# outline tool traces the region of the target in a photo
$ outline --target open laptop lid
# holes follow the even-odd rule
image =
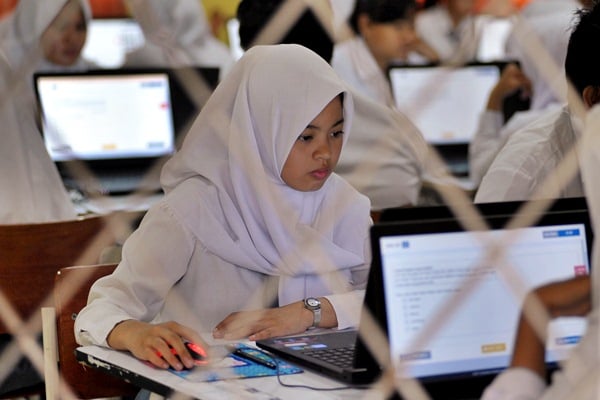
[[[47,150],[53,160],[59,162],[74,160],[97,161],[131,159],[157,158],[174,153],[175,147],[175,133],[169,77],[167,71],[129,71],[103,70],[77,73],[38,73],[34,75],[35,88],[41,115],[41,126]]]
[[[373,259],[365,300],[365,310],[370,311],[387,336],[390,344],[389,358],[395,362],[407,361],[408,375],[419,379],[432,394],[443,394],[445,398],[478,398],[494,376],[509,365],[521,302],[504,282],[494,266],[477,269],[484,249],[480,239],[497,241],[500,235],[507,233],[501,230],[510,219],[511,215],[494,215],[485,217],[494,230],[478,233],[466,232],[456,219],[421,220],[373,225],[371,232]],[[509,247],[508,259],[529,288],[551,281],[589,273],[592,232],[587,209],[548,211],[533,227],[508,233],[517,240]],[[578,341],[585,329],[585,320],[581,318],[558,319],[550,325],[547,357],[548,367],[554,367]],[[439,320],[438,310],[456,294],[464,290],[466,282],[477,282],[475,287],[436,330],[432,337],[421,343],[426,325]],[[363,365],[373,372],[380,367],[369,354],[367,343],[361,338],[358,343],[356,365]],[[361,320],[361,330],[365,326]]]
[[[466,144],[470,142],[476,131],[480,114],[484,110],[489,93],[500,77],[501,69],[500,64],[490,63],[484,63],[454,67],[448,66],[410,65],[392,66],[387,70],[395,103],[398,109],[407,115],[410,120],[419,128],[428,144],[435,145]]]

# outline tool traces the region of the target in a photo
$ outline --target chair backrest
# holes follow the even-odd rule
[[[118,397],[133,396],[140,390],[123,380],[82,365],[75,359],[75,350],[78,345],[75,340],[74,333],[74,321],[77,314],[86,304],[90,288],[95,281],[102,277],[112,273],[117,264],[103,264],[99,265],[78,266],[62,268],[56,275],[54,293],[57,321],[57,332],[59,367],[60,375],[65,383],[70,387],[79,399],[91,399],[103,397]]]
[[[21,318],[30,318],[45,303],[51,304],[51,296],[55,275],[60,268],[75,265],[98,263],[102,249],[113,243],[115,239],[107,229],[103,229],[106,223],[104,217],[96,216],[77,220],[48,223],[0,225],[0,290],[11,303]],[[7,327],[0,318],[0,333],[8,333]]]

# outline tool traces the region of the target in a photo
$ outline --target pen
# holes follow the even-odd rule
[[[238,356],[255,362],[259,364],[267,367],[271,369],[276,369],[278,364],[273,360],[269,360],[269,356],[261,353],[259,350],[255,350],[250,348],[238,348],[233,351],[233,354]]]

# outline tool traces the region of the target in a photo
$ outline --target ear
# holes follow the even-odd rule
[[[361,35],[361,36],[365,36],[365,33],[366,35],[371,24],[371,20],[368,14],[362,13],[363,14],[359,14],[357,22],[358,28]]]
[[[582,94],[583,100],[587,108],[591,108],[594,104],[600,103],[600,87],[598,86],[591,86],[592,85],[585,87],[585,88]]]

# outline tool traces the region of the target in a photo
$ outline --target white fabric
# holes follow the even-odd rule
[[[353,96],[355,107],[355,114],[350,136],[339,161],[336,172],[360,192],[370,198],[372,210],[377,210],[408,205],[416,205],[422,185],[422,177],[427,151],[427,145],[422,135],[407,117],[395,109],[379,104],[356,92]]]
[[[41,36],[45,30],[65,4],[67,0],[52,0],[41,2],[34,0],[21,0],[12,14],[0,23],[0,50],[2,57],[0,61],[0,91],[4,94],[0,106],[0,122],[2,126],[2,143],[0,147],[0,160],[2,172],[0,179],[0,185],[4,188],[0,193],[0,223],[18,223],[43,222],[72,219],[76,218],[76,211],[65,190],[61,179],[44,146],[42,138],[36,123],[35,102],[31,79],[34,71],[40,69],[58,69],[43,59],[39,44]],[[87,1],[80,0],[85,17],[88,21],[91,15]],[[79,69],[82,65],[78,63],[72,68]]]
[[[566,83],[564,66],[574,10],[581,4],[574,0],[543,0],[543,6],[538,9],[532,2],[522,14],[527,17],[519,19],[507,41],[507,58],[519,61],[523,71],[532,83],[531,109],[517,113],[504,127],[499,112],[485,111],[480,118],[479,126],[469,147],[469,158],[470,178],[475,184],[479,183],[497,154],[511,134],[537,118],[547,110],[551,112],[566,103]],[[533,55],[523,47],[524,41],[533,35],[539,39],[541,44],[547,52],[546,56],[555,65],[551,65],[538,54]],[[550,82],[547,78],[548,72],[542,71],[552,67],[558,73]]]
[[[417,13],[415,20],[415,29],[419,37],[435,50],[442,61],[456,60],[459,56],[461,60],[472,60],[476,58],[477,44],[474,33],[475,31],[475,18],[468,16],[461,21],[457,27],[454,27],[450,14],[445,4],[438,4],[438,5],[428,8]]]
[[[203,8],[198,0],[135,0],[130,2],[133,15],[138,21],[146,39],[144,46],[126,54],[125,66],[203,66],[220,67],[222,78],[232,65],[234,60],[227,46],[213,36]]]
[[[486,110],[481,114],[476,134],[469,144],[469,163],[470,179],[473,184],[478,186],[495,158],[512,134],[524,128],[538,119],[547,114],[555,113],[564,106],[558,103],[553,103],[542,109],[516,112],[505,125],[503,121],[503,116],[501,112],[497,111]]]
[[[575,399],[580,400],[596,400],[600,394],[600,380],[598,376],[600,369],[600,355],[598,341],[600,337],[599,326],[599,305],[598,298],[600,291],[597,269],[600,253],[595,242],[591,269],[593,283],[592,290],[594,301],[594,309],[588,318],[586,333],[580,343],[571,353],[562,370],[553,374],[551,386],[546,389],[545,384],[536,374],[526,369],[520,368],[509,369],[497,377],[484,393],[482,400],[532,400],[536,399],[551,400]],[[595,183],[600,165],[600,148],[597,135],[600,124],[600,106],[596,106],[587,114],[584,136],[588,142],[584,142],[580,163],[582,174],[585,183],[585,191],[595,232],[599,232],[600,214],[600,191]]]
[[[369,201],[334,173],[319,191],[299,192],[288,187],[279,176],[292,146],[308,123],[337,95],[344,93],[344,130],[348,132],[353,116],[352,96],[327,63],[308,49],[295,45],[255,46],[243,56],[210,98],[188,134],[181,150],[164,166],[162,180],[166,195],[163,201],[151,208],[139,228],[125,243],[122,261],[114,274],[94,284],[90,296],[90,302],[77,319],[76,332],[88,331],[77,338],[82,343],[92,342],[102,344],[115,323],[128,318],[159,321],[173,319],[201,331],[208,331],[231,312],[249,308],[266,307],[270,304],[263,287],[269,276],[278,277],[278,301],[281,306],[308,296],[330,296],[341,327],[357,323],[370,257],[368,249]],[[350,311],[345,305],[356,307]]]
[[[475,202],[492,202],[534,199],[534,193],[547,177],[552,175],[553,171],[576,142],[580,134],[574,127],[569,111],[566,107],[548,113],[523,129],[513,134],[499,153],[483,178],[475,197]],[[580,176],[578,175],[564,188],[560,188],[558,197],[579,197],[584,195]]]
[[[385,74],[381,69],[370,51],[365,41],[359,36],[342,42],[335,45],[331,62],[331,66],[342,79],[357,91],[373,101],[392,107],[394,104],[390,84]]]

